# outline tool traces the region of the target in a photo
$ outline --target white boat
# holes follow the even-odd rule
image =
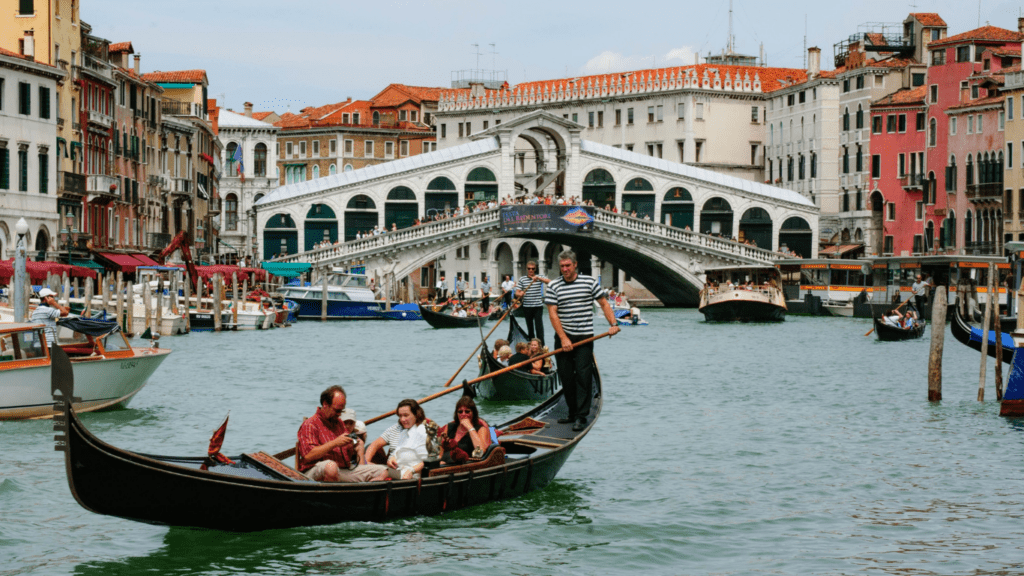
[[[332,269],[328,276],[327,297],[327,319],[382,319],[380,312],[385,306],[383,301],[376,300],[375,294],[369,287],[369,277],[364,274],[355,274],[346,272],[340,269]],[[278,290],[284,298],[294,301],[299,305],[298,318],[320,319],[323,305],[323,283],[314,285],[302,286],[283,286]]]
[[[710,268],[705,270],[706,283],[700,294],[699,310],[708,322],[779,322],[784,321],[787,308],[784,295],[779,285],[780,274],[777,268],[773,266],[746,265]]]
[[[70,356],[76,384],[75,393],[80,400],[74,403],[76,410],[91,411],[126,405],[145,385],[150,377],[171,351],[159,348],[133,348],[121,331],[117,329],[90,342],[88,337],[61,327],[58,332],[58,343]],[[0,420],[53,417],[54,413],[51,389],[51,363],[42,324],[6,323],[0,325]]]
[[[842,301],[831,300],[822,303],[822,309],[832,316],[847,317],[853,317],[854,313],[854,305],[852,300]]]

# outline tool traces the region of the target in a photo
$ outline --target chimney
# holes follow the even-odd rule
[[[1023,34],[1024,34],[1024,17],[1019,17],[1018,20],[1018,31]]]
[[[808,78],[816,78],[820,73],[820,60],[821,50],[817,47],[808,48],[808,67],[807,72]]]
[[[134,57],[134,70],[136,75],[139,76],[140,74],[140,63],[141,55],[139,54],[135,54]]]
[[[250,102],[245,102],[244,105],[244,116],[248,118],[252,118],[253,106],[254,105]]]
[[[470,83],[470,98],[479,98],[485,96],[485,92],[484,87],[482,83]]]
[[[26,30],[22,42],[22,55],[26,57],[34,60],[34,29]]]

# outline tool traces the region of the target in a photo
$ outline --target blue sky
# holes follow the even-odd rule
[[[243,3],[188,0],[125,3],[120,0],[82,0],[81,17],[93,27],[93,34],[117,42],[130,40],[142,59],[143,72],[203,68],[210,75],[210,94],[228,107],[241,111],[243,101],[254,101],[256,110],[297,111],[306,106],[370,97],[391,82],[428,86],[450,86],[451,71],[476,67],[473,44],[480,44],[480,68],[506,70],[510,83],[694,63],[694,53],[720,52],[728,37],[728,1],[706,2],[607,1],[603,0],[545,2],[530,0],[503,3],[464,0],[351,2],[251,0]],[[804,67],[805,14],[808,46],[821,47],[823,68],[831,68],[833,45],[867,22],[901,22],[909,12],[937,12],[946,20],[950,36],[971,29],[985,23],[1015,30],[1022,4],[989,0],[961,2],[889,2],[878,0],[844,3],[801,0],[790,2],[758,2],[734,0],[733,24],[736,51],[756,56],[763,42],[769,66]],[[498,54],[490,55],[492,42]]]

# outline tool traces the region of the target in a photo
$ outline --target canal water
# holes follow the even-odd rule
[[[926,402],[928,340],[886,344],[862,335],[872,327],[866,320],[791,317],[779,325],[710,325],[694,310],[649,310],[649,327],[627,327],[620,336],[596,344],[606,394],[604,414],[549,487],[527,496],[436,517],[241,534],[153,526],[92,514],[75,503],[66,484],[62,454],[53,450],[51,422],[0,422],[0,574],[492,574],[936,574],[1019,573],[1024,563],[1022,510],[1024,422],[1000,418],[991,383],[983,403],[976,402],[980,356],[946,335],[943,403]],[[212,432],[231,411],[224,453],[289,449],[302,418],[313,413],[321,389],[342,383],[360,420],[393,409],[399,399],[435,393],[479,340],[478,330],[433,331],[422,322],[303,323],[270,332],[200,334],[162,339],[174,352],[128,409],[82,416],[89,429],[113,445],[153,454],[201,455]],[[483,416],[495,424],[529,406],[483,404]],[[424,405],[429,418],[450,420],[455,394]],[[393,421],[371,425],[372,438]],[[476,375],[474,361],[464,377]]]

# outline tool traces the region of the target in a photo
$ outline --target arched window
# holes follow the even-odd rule
[[[856,113],[856,128],[861,130],[864,126],[862,105],[858,105],[858,109]]]
[[[343,171],[345,172],[349,172],[353,171],[353,166],[350,164],[346,164],[344,167]]]
[[[318,165],[314,165],[312,171],[312,178],[317,180],[320,176],[320,169]]]
[[[365,195],[356,195],[347,204],[346,208],[350,210],[367,209],[372,210],[376,209],[375,204],[371,198]]]
[[[937,143],[937,122],[934,117],[930,119],[929,126],[929,144],[927,145],[934,147]]]
[[[372,114],[372,122],[374,126],[379,125],[380,121],[380,115],[378,111],[374,111]]]
[[[845,108],[842,121],[843,131],[850,131],[850,117],[849,108]]]
[[[238,144],[234,142],[230,142],[226,147],[225,162],[225,174],[229,177],[233,177],[237,176],[236,171],[236,167],[237,163],[234,159],[235,153],[238,147]]]
[[[267,147],[264,143],[259,143],[255,146],[254,153],[253,171],[256,177],[266,177],[267,151]]]
[[[231,231],[236,231],[238,226],[238,200],[235,194],[231,193],[226,196],[224,205],[225,213],[225,222],[226,230]]]
[[[329,174],[332,175],[336,174],[337,169],[335,164],[330,164],[329,169]]]

